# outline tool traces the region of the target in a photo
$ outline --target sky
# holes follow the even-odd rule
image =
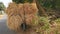
[[[9,4],[9,3],[13,1],[11,0],[0,0],[1,3],[2,1],[7,8]]]

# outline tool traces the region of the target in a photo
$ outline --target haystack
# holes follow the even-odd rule
[[[37,3],[26,3],[22,4],[10,3],[7,9],[6,10],[6,14],[8,15],[7,24],[8,28],[12,30],[16,30],[14,31],[19,30],[21,30],[20,26],[23,22],[24,18],[24,15],[26,19],[24,20],[26,20],[26,24],[32,26],[33,26],[33,22],[32,21],[34,20],[38,22],[37,20],[38,20],[37,16],[36,15],[38,11],[36,4]],[[25,16],[24,14],[25,12]]]

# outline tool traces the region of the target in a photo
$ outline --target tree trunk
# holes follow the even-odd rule
[[[38,0],[33,0],[33,3],[34,1],[37,5],[38,10],[39,8],[39,16],[41,11],[42,15],[47,16],[46,12],[45,11],[41,5]]]

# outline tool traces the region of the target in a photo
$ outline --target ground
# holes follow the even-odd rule
[[[3,15],[5,16],[1,18],[0,21],[0,34],[14,34],[16,33],[8,29],[7,25],[6,24],[6,15]]]

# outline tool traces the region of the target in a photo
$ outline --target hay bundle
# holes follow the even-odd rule
[[[32,4],[26,3],[24,4],[24,8],[26,19],[26,24],[31,25],[33,25],[32,20],[33,18],[36,22],[37,20],[37,19],[36,15],[38,11],[38,10],[35,3],[30,3]]]
[[[21,4],[10,3],[8,8],[6,9],[6,13],[8,16],[7,24],[10,29],[15,30],[19,30],[20,29],[20,25],[21,25],[24,19],[24,15],[26,19],[25,18],[26,21],[27,26],[28,25],[32,25],[33,22],[32,21],[33,18],[36,22],[37,18],[35,14],[37,14],[38,10],[36,6],[36,3],[30,3],[32,4],[27,3]],[[24,14],[25,11],[25,16]]]

